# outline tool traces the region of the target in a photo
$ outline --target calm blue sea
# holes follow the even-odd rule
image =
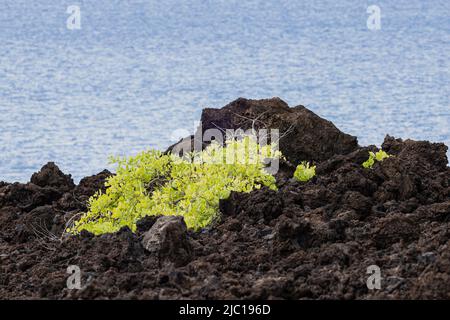
[[[122,0],[59,1],[49,0],[2,0],[0,6],[0,180],[25,181],[47,161],[54,161],[77,180],[108,167],[108,155],[130,155],[147,148],[165,148],[177,138],[175,132],[192,131],[203,107],[220,107],[239,97],[256,98],[279,96],[291,105],[302,104],[335,123],[343,131],[358,136],[360,144],[381,144],[386,133],[399,137],[445,142],[450,146],[450,0],[351,1],[281,0],[178,0]],[[381,16],[381,30],[369,30],[366,26],[368,5],[379,5]],[[78,5],[81,13],[81,30],[67,29],[67,6]]]

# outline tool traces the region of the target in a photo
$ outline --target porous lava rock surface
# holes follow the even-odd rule
[[[66,225],[85,211],[87,199],[99,189],[104,189],[104,181],[112,174],[107,171],[85,178],[77,185],[53,163],[47,164],[25,184],[0,182],[0,298],[5,299],[128,299],[375,299],[450,299],[450,172],[444,144],[398,139],[387,135],[381,147],[392,156],[375,164],[371,170],[361,166],[375,146],[359,147],[356,138],[341,132],[331,122],[324,120],[302,106],[290,108],[279,98],[265,100],[239,99],[221,109],[205,109],[202,115],[203,129],[215,127],[226,128],[276,127],[288,133],[280,140],[280,148],[287,157],[277,176],[278,192],[264,188],[248,193],[234,193],[220,203],[221,219],[209,228],[196,232],[187,230],[182,217],[147,217],[138,222],[135,234],[125,227],[116,233],[97,236],[84,232],[77,236],[63,236]],[[317,165],[317,176],[305,183],[291,179],[296,164],[304,159]],[[67,268],[71,265],[79,266],[82,273],[82,290],[67,290]],[[380,291],[367,288],[367,268],[372,265],[379,266],[382,278]]]

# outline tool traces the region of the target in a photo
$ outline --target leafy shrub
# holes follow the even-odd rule
[[[365,168],[372,168],[376,160],[377,161],[382,162],[385,158],[389,158],[391,156],[381,149],[379,151],[375,153],[370,151],[368,160],[367,160],[361,165]]]
[[[315,176],[316,172],[315,173],[316,166],[310,166],[310,162],[303,162],[299,165],[298,165],[294,173],[294,178],[299,181],[303,182],[307,182]]]
[[[124,226],[128,226],[135,232],[137,220],[148,215],[183,215],[188,227],[197,230],[207,226],[218,218],[219,199],[227,199],[232,191],[249,192],[264,185],[276,191],[275,178],[264,170],[264,160],[268,158],[279,158],[282,154],[275,149],[275,145],[260,146],[254,139],[247,137],[238,141],[234,140],[226,141],[226,148],[214,142],[203,151],[191,153],[182,158],[172,154],[168,155],[154,150],[143,152],[134,157],[112,159],[117,165],[117,173],[106,181],[106,193],[99,191],[89,199],[89,210],[67,231],[74,234],[86,230],[98,235],[117,231]]]

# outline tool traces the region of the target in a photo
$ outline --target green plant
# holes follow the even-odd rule
[[[137,220],[148,215],[183,215],[188,227],[197,230],[207,226],[218,218],[219,199],[227,199],[232,191],[247,192],[265,186],[276,190],[275,178],[264,171],[264,158],[279,158],[282,154],[275,149],[275,145],[261,146],[248,137],[241,140],[226,141],[226,148],[214,142],[203,151],[191,153],[182,158],[174,155],[168,155],[154,150],[143,152],[134,157],[112,159],[117,165],[116,175],[109,178],[106,183],[107,188],[105,193],[99,191],[89,199],[88,211],[66,231],[75,234],[86,230],[98,235],[117,231],[124,226],[128,226],[135,232]]]
[[[371,151],[369,151],[369,158],[361,165],[365,168],[372,168],[376,160],[380,162],[389,157],[391,156],[381,149],[379,151],[375,153]]]
[[[310,166],[310,163],[305,161],[298,165],[294,173],[294,178],[299,181],[303,182],[307,182],[308,181],[316,175],[316,166]]]

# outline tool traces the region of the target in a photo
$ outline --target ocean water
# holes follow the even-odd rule
[[[385,135],[450,143],[450,0],[365,1],[211,0],[117,1],[109,0],[71,1],[37,0],[2,0],[0,8],[0,181],[25,181],[47,161],[55,161],[64,172],[71,173],[76,180],[109,167],[108,155],[131,155],[148,148],[163,149],[175,141],[180,132],[192,132],[203,107],[220,107],[239,97],[260,98],[279,96],[292,106],[302,104],[333,122],[343,131],[358,136],[360,145],[381,144]],[[368,5],[379,5],[381,16],[381,30],[369,30],[366,23]],[[81,14],[81,29],[67,29],[67,8],[70,4],[79,6]]]

